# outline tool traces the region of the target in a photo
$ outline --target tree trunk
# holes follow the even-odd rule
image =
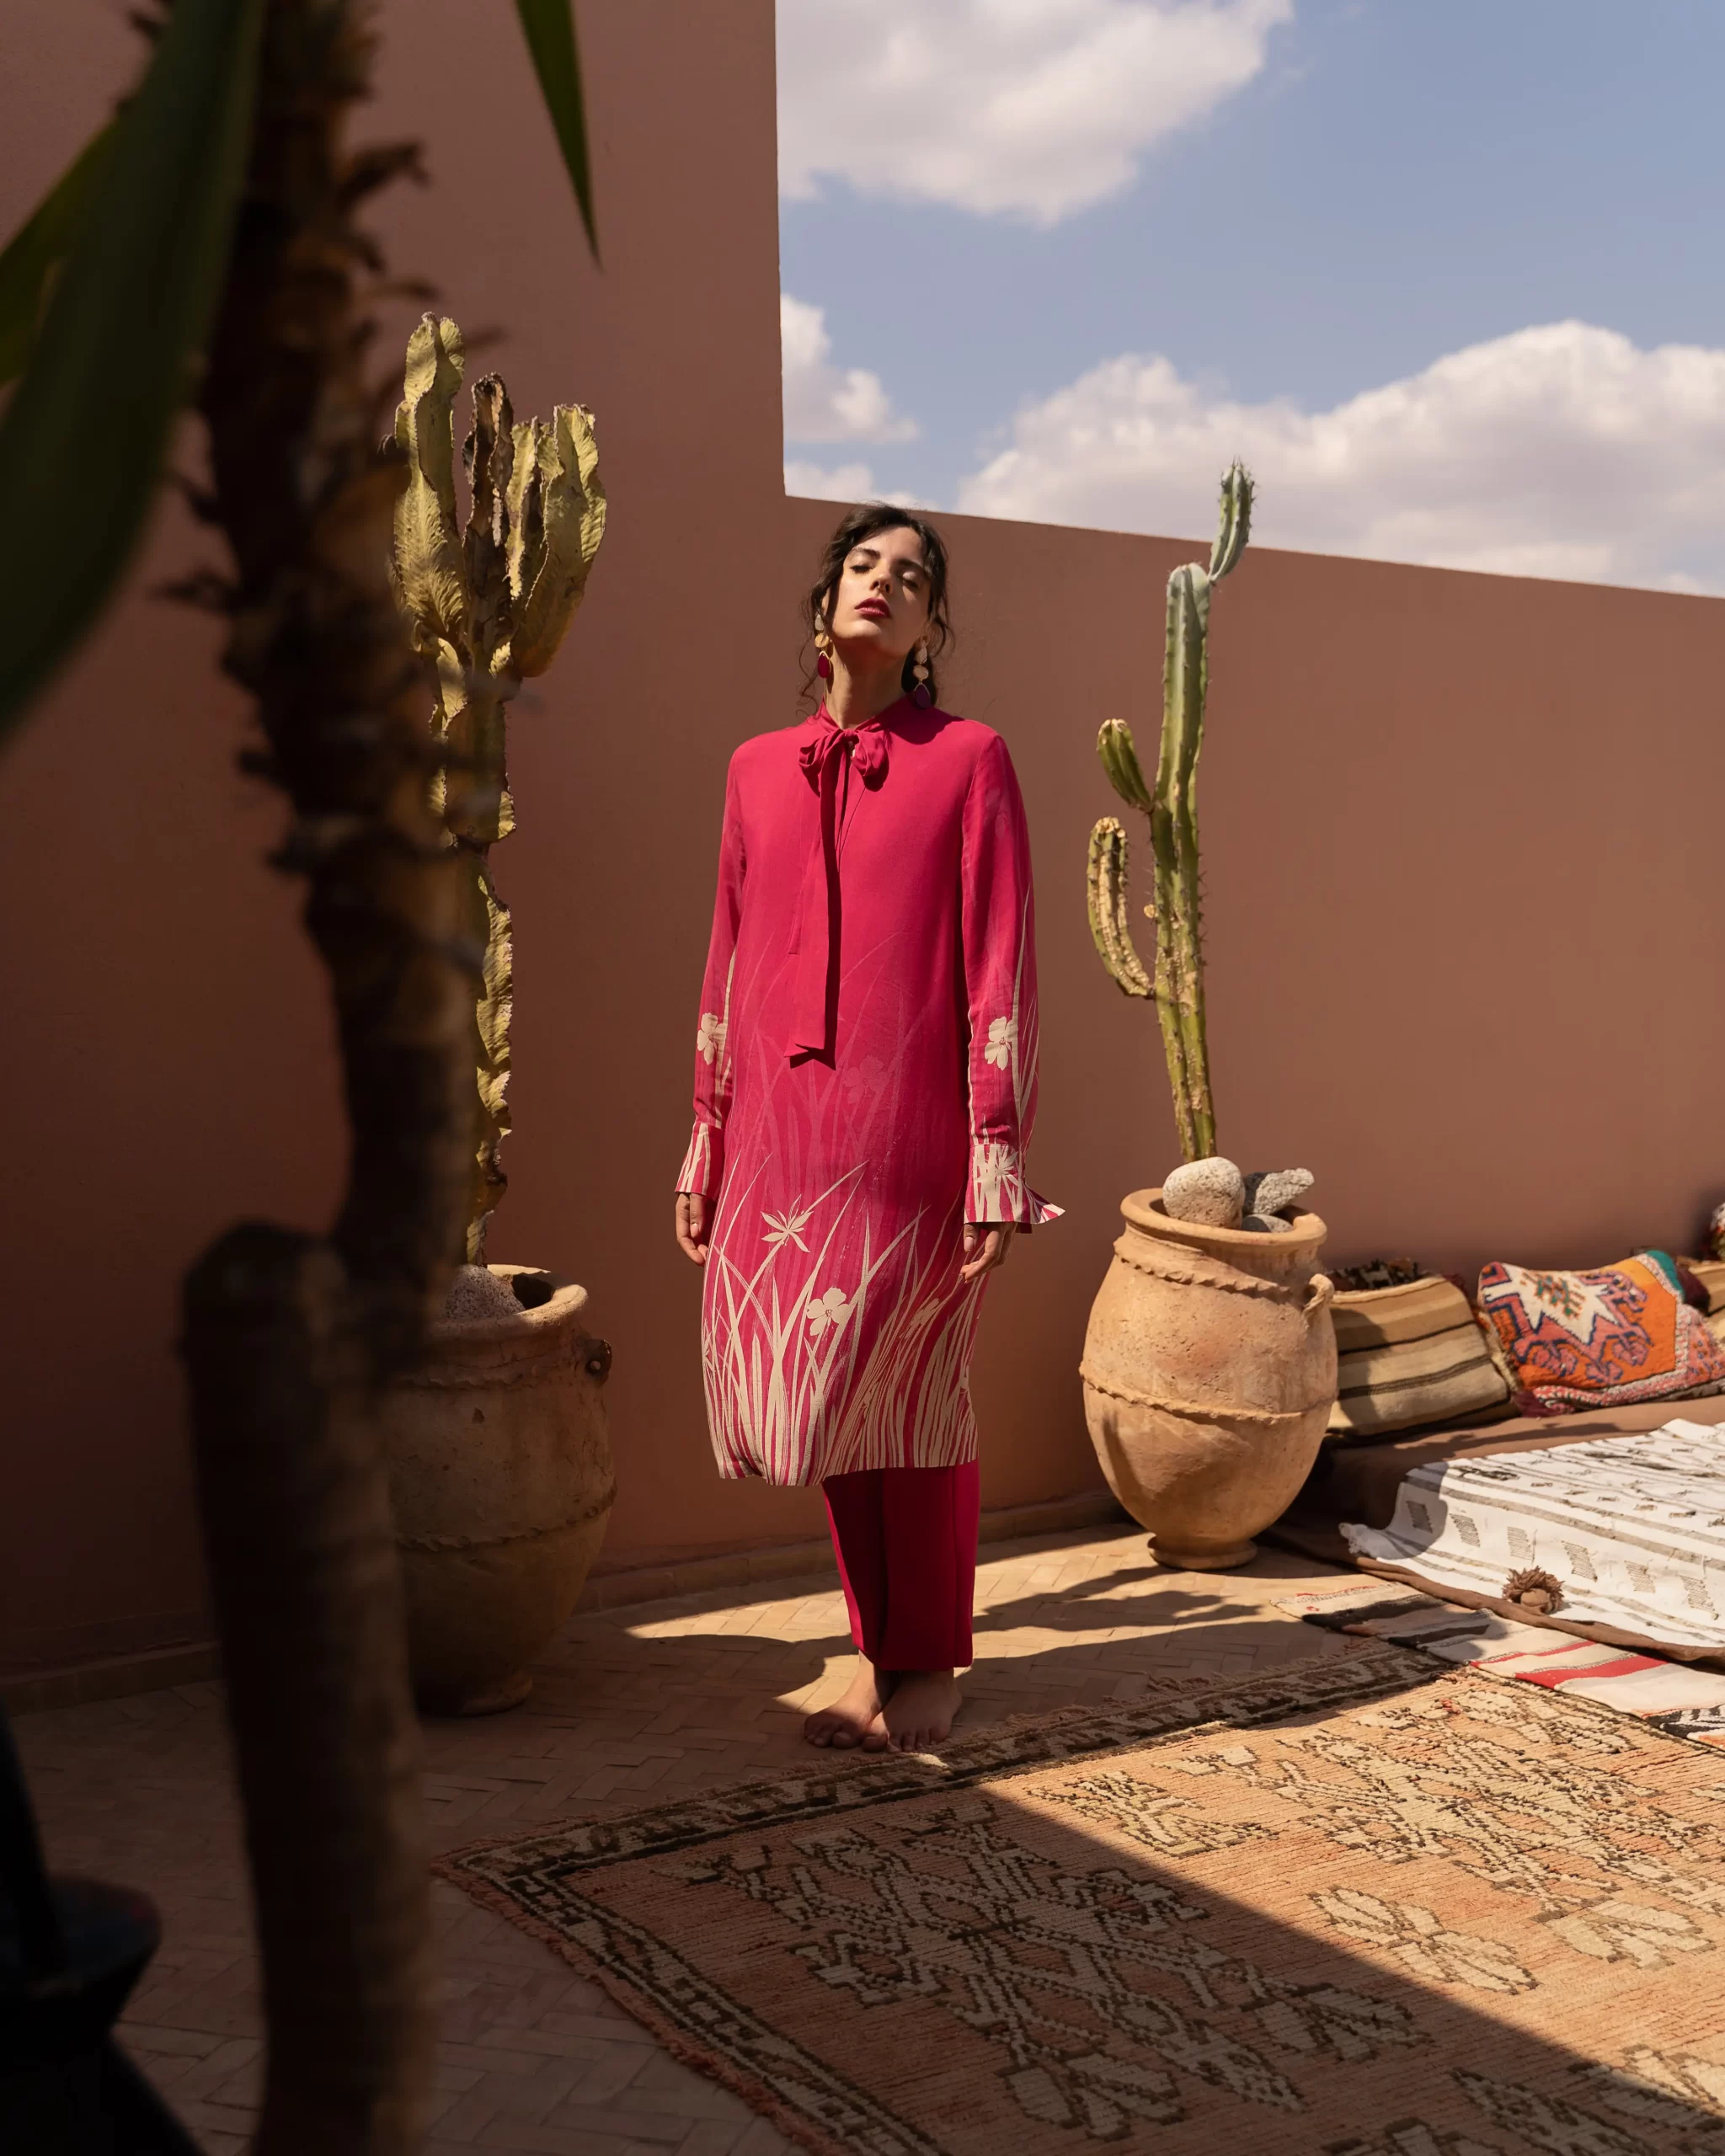
[[[368,1413],[366,1373],[355,1368],[348,1283],[329,1246],[279,1228],[255,1225],[231,1230],[201,1262],[188,1282],[185,1337],[206,1548],[216,1591],[264,1972],[269,2045],[260,2153],[297,2156],[312,2150],[393,2156],[416,2148],[435,2042],[417,1727],[410,1707],[398,1570],[385,1480]]]
[[[269,2036],[262,2156],[395,2156],[416,2146],[435,2036],[418,1762],[386,1472],[369,1405],[379,1384],[414,1359],[464,1229],[473,1081],[470,1043],[479,953],[467,939],[458,882],[429,801],[434,759],[426,685],[397,611],[387,573],[398,472],[378,457],[379,408],[361,373],[367,325],[356,276],[380,264],[353,211],[369,190],[413,163],[411,149],[344,150],[346,110],[366,89],[371,49],[359,0],[272,0],[246,194],[200,397],[215,474],[211,511],[235,558],[226,669],[255,696],[267,750],[251,760],[286,791],[294,814],[279,864],[307,878],[307,926],[331,975],[351,1134],[350,1186],[328,1239],[257,1224],[232,1230],[200,1261],[186,1283],[184,1338],[200,1499],[224,1659],[263,1957]]]

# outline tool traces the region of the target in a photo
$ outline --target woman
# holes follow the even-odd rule
[[[1030,1192],[1023,1165],[1035,1102],[1037,1026],[1030,866],[1022,800],[1004,742],[990,728],[943,712],[934,702],[932,664],[947,642],[947,557],[938,533],[920,516],[878,504],[848,515],[830,540],[808,606],[825,700],[803,723],[745,742],[729,768],[715,916],[697,1038],[695,1129],[677,1187],[677,1241],[704,1272],[702,1336],[706,1401],[721,1474],[823,1486],[859,1659],[844,1697],[804,1726],[816,1745],[921,1750],[947,1737],[959,1700],[955,1672],[969,1663],[980,1489],[968,1369],[984,1279],[1005,1260],[1014,1231],[1056,1216]]]

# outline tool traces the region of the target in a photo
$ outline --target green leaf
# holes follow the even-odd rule
[[[116,123],[109,122],[92,138],[0,255],[0,386],[16,379],[24,370],[52,275],[64,258],[113,138]]]
[[[547,109],[558,141],[595,259],[599,257],[588,157],[587,134],[572,0],[516,0],[517,10]]]
[[[171,431],[192,386],[194,369],[219,298],[245,166],[256,83],[264,0],[176,0],[139,89],[117,120],[23,375],[0,421],[0,739],[4,736],[99,614],[133,550],[159,480]]]

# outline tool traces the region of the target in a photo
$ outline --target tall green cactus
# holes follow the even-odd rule
[[[1092,933],[1105,967],[1125,995],[1154,1000],[1163,1039],[1183,1157],[1188,1161],[1215,1153],[1215,1127],[1206,1039],[1196,792],[1207,686],[1207,638],[1211,589],[1237,563],[1249,536],[1254,483],[1237,461],[1221,482],[1220,528],[1208,568],[1193,563],[1174,570],[1167,586],[1162,731],[1154,790],[1146,785],[1129,725],[1110,719],[1100,729],[1097,751],[1112,784],[1124,803],[1148,815],[1155,868],[1153,903],[1144,909],[1156,931],[1154,969],[1147,971],[1133,942],[1127,910],[1128,843],[1124,826],[1114,816],[1101,819],[1092,832],[1087,873]]]
[[[474,1014],[475,1134],[465,1259],[481,1263],[489,1217],[507,1186],[499,1153],[510,1129],[512,921],[490,874],[489,848],[515,828],[506,766],[506,707],[522,680],[547,669],[579,604],[605,525],[592,414],[579,406],[557,405],[551,420],[515,423],[505,386],[494,373],[476,382],[462,462],[472,498],[465,528],[459,524],[454,484],[453,407],[464,373],[464,345],[457,323],[427,314],[410,338],[393,440],[409,472],[395,513],[393,576],[417,649],[435,665],[437,688],[433,728],[441,750],[433,790],[448,843],[462,854],[468,933],[484,959]]]

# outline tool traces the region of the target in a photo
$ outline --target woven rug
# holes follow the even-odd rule
[[[1355,1559],[1413,1573],[1439,1594],[1453,1587],[1488,1598],[1502,1596],[1511,1574],[1537,1566],[1560,1584],[1564,1617],[1585,1628],[1700,1653],[1725,1653],[1725,1598],[1721,1568],[1725,1555],[1725,1450],[1717,1426],[1677,1420],[1653,1431],[1525,1452],[1489,1453],[1426,1462],[1410,1470],[1397,1492],[1393,1516],[1383,1529],[1344,1521],[1339,1528]]]
[[[794,2139],[829,2156],[1058,2156],[1106,2146],[1204,2156],[1725,2156],[1725,1758],[1567,1697],[1437,1667],[1388,1642],[1105,1714],[1081,1710],[982,1732],[932,1758],[824,1757],[809,1770],[653,1809],[457,1852],[441,1870],[594,1977],[676,2052],[724,2081]]]
[[[1325,1629],[1393,1641],[1451,1664],[1471,1664],[1490,1677],[1518,1680],[1637,1716],[1669,1735],[1725,1751],[1725,1672],[1698,1669],[1609,1643],[1557,1636],[1549,1629],[1519,1623],[1495,1610],[1457,1607],[1406,1585],[1373,1578],[1342,1589],[1311,1592],[1284,1598],[1279,1606],[1306,1622]]]

